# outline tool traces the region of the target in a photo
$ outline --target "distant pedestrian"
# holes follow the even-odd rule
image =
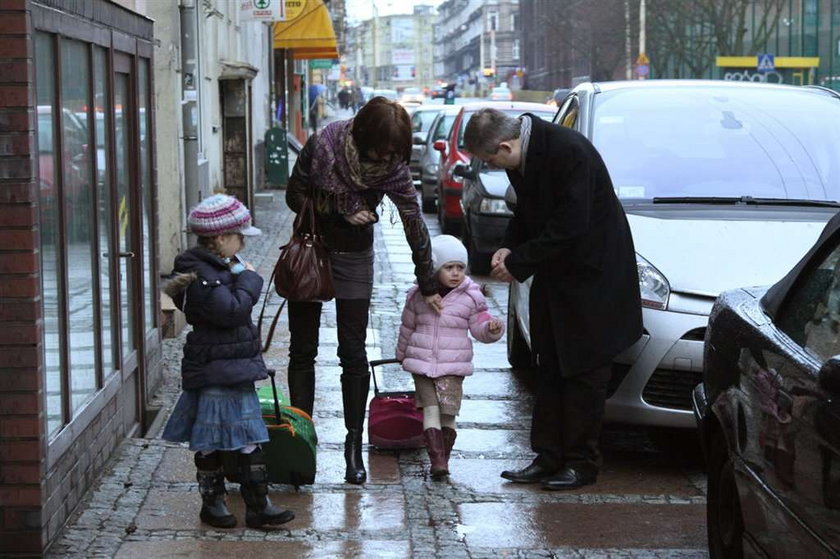
[[[198,244],[175,258],[175,278],[166,286],[166,290],[193,328],[187,338],[182,361],[182,392],[163,433],[164,440],[189,443],[193,452],[202,504],[200,519],[213,527],[229,528],[235,526],[236,520],[226,507],[223,453],[236,453],[237,472],[246,509],[247,527],[258,528],[282,524],[295,518],[293,512],[275,507],[267,497],[266,457],[259,445],[269,440],[267,429],[263,421],[254,382],[269,377],[261,353],[261,341],[251,317],[253,307],[260,297],[263,280],[250,265],[236,255],[244,246],[244,237],[261,234],[251,223],[251,213],[240,201],[228,195],[216,194],[205,199],[189,213],[188,228],[198,236]]]
[[[338,93],[338,98],[341,109],[346,109],[350,108],[352,93],[349,87],[345,86]]]
[[[642,336],[641,302],[635,252],[628,221],[615,192],[605,164],[593,145],[575,130],[549,123],[528,113],[516,119],[493,109],[476,111],[466,126],[464,137],[466,149],[487,164],[505,169],[518,198],[502,246],[491,258],[492,276],[503,281],[534,279],[530,289],[530,319],[531,345],[537,357],[537,380],[531,430],[531,447],[537,456],[526,469],[502,472],[502,478],[521,483],[542,482],[543,488],[553,490],[572,489],[595,482],[602,461],[599,442],[607,389],[614,358]]]
[[[431,463],[432,478],[441,478],[449,473],[448,462],[456,437],[455,418],[459,412],[463,393],[462,386],[464,378],[472,374],[472,343],[468,337],[468,332],[479,341],[489,343],[499,340],[504,330],[503,323],[489,314],[486,301],[479,285],[466,276],[467,250],[458,238],[448,235],[440,235],[432,239],[432,262],[436,274],[438,294],[442,297],[442,309],[437,310],[426,304],[416,285],[409,290],[403,312],[396,353],[405,370],[413,374],[416,392],[417,407],[423,409],[424,436]]]
[[[411,249],[415,275],[426,303],[438,307],[441,299],[436,290],[431,264],[431,249],[428,232],[417,199],[408,164],[411,153],[411,119],[402,106],[383,97],[374,97],[352,119],[333,121],[308,140],[297,159],[286,192],[286,204],[296,213],[301,211],[307,198],[313,200],[320,231],[329,249],[336,296],[336,320],[344,418],[347,431],[344,447],[347,483],[362,484],[368,478],[362,457],[362,436],[370,382],[370,375],[365,344],[374,278],[374,225],[379,219],[377,209],[386,195],[402,220],[406,240]],[[315,361],[318,351],[322,303],[307,301],[288,301],[288,315],[290,335],[288,381],[291,404],[311,414],[315,395]]]
[[[324,107],[325,103],[324,99],[321,95],[317,95],[312,102],[309,109],[309,114],[310,126],[311,126],[313,135],[317,133],[319,122],[324,117]]]

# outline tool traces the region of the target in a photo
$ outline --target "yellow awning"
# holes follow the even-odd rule
[[[276,49],[292,49],[294,59],[338,58],[337,41],[328,10],[322,0],[302,0],[305,4],[299,16],[287,21],[274,23],[273,46]]]

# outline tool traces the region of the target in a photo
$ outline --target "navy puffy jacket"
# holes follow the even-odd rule
[[[217,256],[200,247],[194,247],[176,257],[174,271],[179,274],[166,288],[175,303],[186,315],[187,322],[193,326],[193,331],[188,334],[182,362],[182,388],[187,391],[213,385],[230,386],[264,379],[268,376],[261,352],[261,341],[256,327],[251,318],[252,309],[260,297],[263,280],[256,272],[247,270],[237,275],[231,272],[228,265]]]

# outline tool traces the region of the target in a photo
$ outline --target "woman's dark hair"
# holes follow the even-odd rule
[[[353,140],[361,157],[371,150],[381,156],[391,153],[406,163],[410,161],[412,142],[412,138],[410,117],[403,107],[396,102],[377,96],[368,101],[358,112],[353,120],[352,133]]]

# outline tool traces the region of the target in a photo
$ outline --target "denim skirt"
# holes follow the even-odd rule
[[[236,450],[246,446],[267,442],[269,438],[267,429],[261,415],[259,402],[253,383],[234,387],[216,386],[182,392],[164,430],[162,439],[174,442],[189,442],[192,451]]]

